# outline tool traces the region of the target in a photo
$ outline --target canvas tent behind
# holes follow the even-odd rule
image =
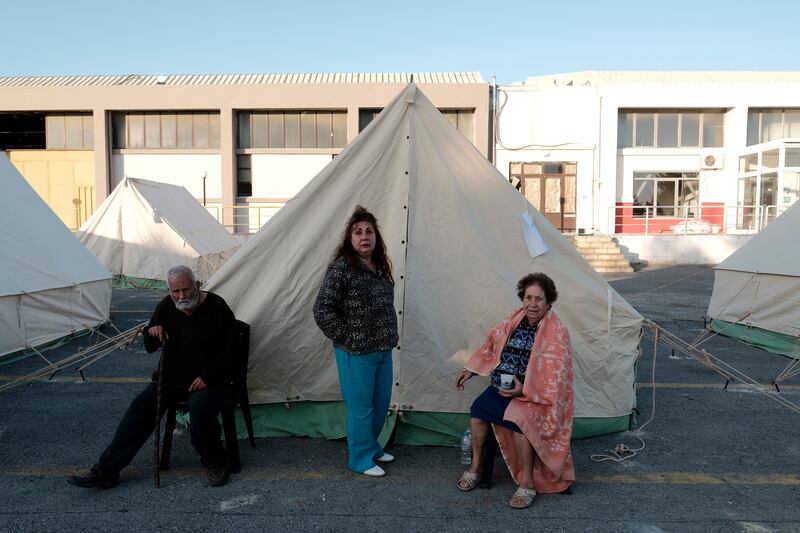
[[[184,187],[141,179],[125,178],[79,230],[77,236],[92,253],[115,275],[115,286],[138,286],[165,287],[164,277],[170,267],[180,264],[191,266],[200,280],[207,280],[238,248],[240,241],[215,220]]]
[[[800,357],[800,248],[797,244],[797,233],[800,228],[800,202],[793,205],[759,233],[743,245],[716,267],[714,287],[708,310],[712,329],[775,353]]]
[[[311,312],[315,296],[350,213],[358,203],[376,214],[394,266],[395,301],[400,327],[400,343],[394,351],[393,411],[402,413],[397,439],[409,443],[452,443],[464,428],[470,403],[484,385],[481,379],[470,380],[467,392],[456,392],[452,381],[468,356],[482,343],[491,326],[521,305],[515,293],[516,280],[531,271],[543,271],[552,276],[561,292],[555,308],[570,328],[575,354],[576,416],[586,423],[584,433],[626,429],[635,400],[634,363],[637,357],[642,317],[599,276],[568,241],[525,200],[461,133],[451,126],[416,86],[410,83],[337,158],[324,169],[208,281],[207,288],[225,297],[238,317],[252,325],[249,385],[253,402],[267,404],[262,434],[344,435],[342,411],[331,342],[317,329]],[[532,259],[523,239],[522,213],[530,216],[550,251]],[[336,411],[338,418],[321,414],[325,407]]]
[[[0,261],[2,268],[0,279],[0,358],[27,348],[40,346],[65,336],[97,326],[109,320],[111,293],[111,277],[108,271],[88,252],[30,186],[4,154],[0,154]]]

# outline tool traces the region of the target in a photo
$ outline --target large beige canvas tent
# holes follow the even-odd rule
[[[578,435],[627,429],[631,411],[635,404],[634,363],[638,356],[642,317],[605,282],[573,247],[438,111],[414,84],[408,85],[363,132],[263,227],[209,281],[206,288],[223,296],[239,318],[252,325],[249,385],[252,402],[264,404],[259,432],[266,435],[295,434],[332,437],[344,436],[344,420],[331,342],[317,329],[311,312],[315,296],[352,209],[360,203],[376,214],[393,264],[401,342],[393,353],[395,384],[392,402],[398,442],[452,444],[466,427],[468,407],[485,384],[482,379],[471,380],[465,393],[454,390],[454,377],[472,351],[480,345],[493,325],[521,305],[515,293],[516,280],[534,270],[552,275],[561,293],[555,308],[570,328],[575,354],[576,429]],[[546,246],[548,251],[534,257],[526,244],[526,235],[534,248]]]
[[[775,353],[800,357],[800,247],[796,245],[800,228],[800,202],[794,204],[759,233],[739,248],[715,268],[715,283],[708,310],[712,329]]]
[[[92,328],[109,321],[111,292],[111,275],[81,244],[31,187],[4,154],[0,154],[0,261],[2,268],[0,279],[0,358],[33,347],[38,347],[74,333]]]
[[[181,264],[192,267],[199,279],[205,281],[238,249],[240,241],[215,220],[184,187],[143,179],[125,178],[77,232],[78,239],[115,275],[115,286],[165,287],[165,275],[170,267]]]

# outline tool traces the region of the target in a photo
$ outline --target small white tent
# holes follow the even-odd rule
[[[277,434],[327,435],[307,426],[330,422],[330,416],[316,416],[309,405],[341,400],[331,344],[316,327],[312,314],[313,301],[349,216],[358,203],[376,214],[393,266],[401,342],[394,352],[394,387],[392,406],[405,424],[415,424],[425,435],[408,437],[404,442],[448,443],[464,429],[466,412],[483,383],[471,379],[467,393],[454,391],[454,377],[472,351],[480,345],[493,325],[521,305],[514,291],[517,280],[531,271],[544,271],[555,280],[560,293],[555,309],[569,327],[575,353],[575,416],[598,421],[607,430],[626,429],[635,400],[634,363],[637,359],[642,317],[605,282],[575,249],[439,112],[414,84],[408,85],[376,119],[208,281],[207,288],[223,296],[239,318],[252,324],[249,384],[252,402],[273,404],[263,431],[270,435],[270,424],[282,425]],[[530,216],[549,250],[534,259],[526,246],[521,215]],[[293,415],[286,415],[285,402],[292,402]],[[437,439],[434,435],[448,434],[450,439]]]
[[[759,233],[739,248],[715,268],[715,278],[714,287],[708,309],[708,316],[711,320],[711,328],[724,334],[773,352],[800,357],[800,248],[797,244],[800,227],[800,201],[789,208]]]
[[[0,357],[31,347],[35,347],[74,333],[98,326],[109,320],[111,293],[111,275],[80,243],[31,187],[4,154],[0,154],[0,261],[2,268],[0,279]]]
[[[206,281],[238,248],[240,240],[224,229],[184,187],[141,179],[125,178],[77,232],[78,239],[115,275],[115,286],[164,286],[164,278],[168,269],[182,263],[192,268],[200,280]]]

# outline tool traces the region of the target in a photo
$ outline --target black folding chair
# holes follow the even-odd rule
[[[234,388],[234,395],[222,405],[221,415],[230,472],[236,473],[241,471],[241,466],[237,434],[235,423],[235,407],[240,406],[248,434],[248,439],[251,447],[255,447],[254,433],[249,398],[247,390],[247,376],[249,353],[250,325],[236,319],[236,333],[237,339],[235,351],[236,364],[233,384]],[[173,435],[176,422],[176,415],[178,411],[187,412],[189,407],[187,402],[173,401],[167,405],[164,435],[159,467],[162,471],[169,469]]]

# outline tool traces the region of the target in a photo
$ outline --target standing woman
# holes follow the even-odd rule
[[[397,319],[393,301],[394,287],[390,261],[375,217],[363,207],[357,206],[347,223],[342,240],[327,271],[316,299],[313,311],[316,323],[325,335],[333,341],[341,392],[348,412],[347,429],[349,459],[348,465],[351,470],[371,476],[383,476],[386,472],[375,462],[390,462],[395,458],[383,450],[377,440],[385,423],[392,392],[392,350],[398,341]]]

